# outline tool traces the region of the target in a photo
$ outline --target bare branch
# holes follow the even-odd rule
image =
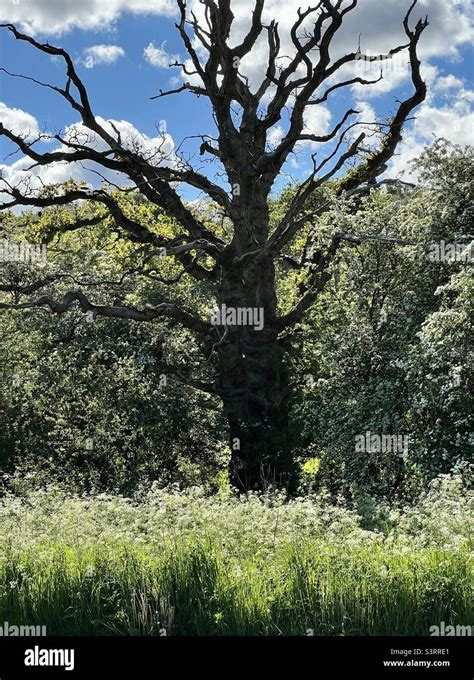
[[[298,139],[298,141],[312,141],[318,143],[323,143],[327,142],[331,140],[335,137],[347,120],[351,115],[360,114],[360,112],[353,109],[351,109],[346,112],[344,116],[332,131],[326,135],[320,136],[312,134],[301,134]]]
[[[140,310],[133,307],[96,305],[90,302],[82,291],[69,291],[64,295],[63,300],[59,302],[48,296],[43,296],[33,301],[18,303],[0,303],[0,309],[24,309],[47,308],[53,313],[60,315],[66,313],[76,301],[83,313],[91,312],[95,316],[102,316],[108,318],[118,318],[127,319],[139,322],[149,322],[161,318],[169,318],[175,320],[185,327],[198,333],[206,335],[212,330],[213,326],[199,317],[171,303],[164,303]]]
[[[353,142],[345,153],[341,155],[333,168],[321,177],[316,178],[316,173],[321,169],[322,165],[316,167],[312,175],[301,186],[296,196],[291,203],[289,209],[269,240],[268,245],[269,250],[275,253],[279,252],[285,245],[291,241],[302,225],[301,221],[297,219],[298,214],[311,194],[320,186],[337,173],[349,159],[357,155],[360,145],[365,138],[365,133],[361,133]],[[335,156],[347,130],[343,134],[332,156]]]
[[[155,100],[163,97],[172,95],[180,93],[186,91],[188,91],[199,96],[207,96],[207,92],[204,88],[192,85],[187,82],[178,88],[172,90],[166,91],[160,90],[159,94],[154,96],[150,97],[150,100]]]
[[[50,87],[63,96],[80,115],[84,125],[99,136],[110,148],[106,151],[100,153],[89,147],[83,146],[68,154],[60,152],[39,154],[24,139],[1,126],[0,133],[14,142],[23,153],[34,160],[39,165],[45,165],[59,161],[74,162],[85,160],[94,161],[106,168],[120,172],[129,177],[149,200],[158,205],[179,221],[195,237],[204,237],[207,231],[185,206],[175,190],[170,186],[170,182],[185,182],[206,192],[227,210],[229,202],[227,195],[221,187],[212,183],[209,179],[190,169],[181,172],[177,169],[153,166],[138,154],[123,147],[119,134],[117,140],[98,123],[93,113],[85,87],[75,70],[73,62],[69,54],[63,49],[40,43],[34,39],[20,32],[12,24],[0,24],[0,28],[5,27],[19,40],[29,43],[37,49],[49,55],[61,57],[66,62],[68,80],[65,89]],[[75,86],[79,94],[79,101],[75,100],[70,93],[70,83]],[[209,240],[213,240],[216,248],[223,245],[218,238],[208,234]],[[21,205],[21,193],[16,196],[17,205]],[[41,85],[46,85],[37,81]]]
[[[412,241],[381,235],[364,235],[358,236],[350,233],[342,232],[337,232],[333,236],[329,247],[326,254],[318,253],[316,258],[317,263],[312,269],[309,274],[309,281],[306,285],[302,285],[300,289],[304,294],[293,310],[284,316],[279,318],[275,323],[275,327],[280,331],[301,321],[305,313],[312,305],[319,295],[324,289],[327,283],[331,279],[331,275],[328,271],[330,265],[334,260],[340,246],[342,242],[347,242],[353,246],[361,244],[368,241],[375,241],[399,245],[416,245]]]

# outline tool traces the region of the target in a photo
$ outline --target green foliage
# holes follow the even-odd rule
[[[2,380],[0,391],[0,468],[5,484],[26,476],[36,485],[66,476],[74,489],[128,491],[148,480],[217,486],[219,473],[227,463],[222,440],[223,425],[216,401],[179,383],[160,369],[160,361],[170,359],[173,365],[195,367],[198,350],[192,336],[169,323],[139,324],[97,317],[91,324],[79,308],[62,317],[39,311],[1,312],[0,324]],[[60,273],[67,275],[40,290],[59,301],[66,291],[84,284],[90,301],[143,306],[176,301],[190,308],[191,303],[207,307],[205,285],[200,288],[186,275],[171,288],[158,280],[176,277],[178,269],[171,258],[162,258],[159,252],[136,247],[130,240],[112,232],[106,220],[91,228],[61,232],[61,226],[95,216],[88,206],[73,209],[53,208],[35,216],[28,214],[26,219],[7,214],[1,224],[8,239],[49,240],[47,265],[2,264],[2,281],[23,284]],[[177,227],[155,208],[126,193],[114,192],[124,211],[163,236],[173,237]],[[144,264],[157,275],[138,281],[122,274]],[[51,225],[61,234],[51,238]]]
[[[309,628],[317,635],[428,635],[429,627],[444,621],[454,625],[472,623],[472,571],[470,521],[470,498],[460,479],[440,479],[415,508],[393,510],[369,532],[356,512],[330,504],[322,497],[303,497],[287,502],[283,495],[272,493],[239,498],[225,493],[209,497],[196,487],[183,493],[155,488],[135,501],[119,496],[72,496],[51,488],[22,497],[8,496],[0,505],[0,617],[15,625],[46,625],[48,634],[91,634],[158,635],[164,627],[168,635],[287,634],[304,635]]]
[[[411,241],[413,246],[370,241],[356,248],[346,246],[333,271],[334,277],[299,330],[294,347],[293,370],[301,375],[300,388],[293,405],[293,427],[302,434],[302,459],[317,457],[322,461],[310,487],[330,490],[333,494],[358,495],[362,491],[390,498],[400,494],[416,496],[420,487],[437,475],[472,463],[472,351],[472,271],[470,261],[434,262],[427,257],[429,244],[442,240],[470,243],[474,166],[473,153],[439,143],[419,161],[424,170],[421,187],[410,191],[372,192],[368,198],[347,200],[344,206],[325,213],[316,231],[323,236],[341,231],[362,235],[383,235]],[[393,454],[356,452],[355,437],[368,432],[382,434],[406,434],[410,439],[408,455],[404,460]]]
[[[363,493],[381,498],[413,497],[437,475],[463,469],[472,459],[470,400],[472,393],[472,276],[469,262],[430,262],[426,246],[441,239],[470,243],[474,212],[474,152],[439,141],[417,163],[421,181],[413,191],[391,186],[387,190],[335,201],[336,182],[317,191],[308,201],[307,212],[316,215],[286,249],[285,256],[299,261],[312,233],[314,247],[324,252],[335,231],[396,237],[414,243],[410,246],[370,240],[359,246],[342,245],[331,270],[332,278],[302,323],[294,331],[287,360],[294,385],[290,427],[299,440],[294,452],[302,466],[301,489],[322,490],[357,501]],[[169,320],[145,324],[98,318],[91,324],[77,308],[60,317],[42,310],[0,313],[0,467],[6,487],[28,476],[30,486],[66,476],[75,489],[129,491],[149,482],[225,486],[227,430],[218,400],[168,377],[162,385],[161,359],[204,381],[214,380],[210,346],[200,346],[191,334]],[[160,280],[176,278],[181,266],[146,247],[138,247],[113,224],[102,208],[79,204],[73,208],[54,207],[39,214],[0,215],[0,230],[11,240],[48,241],[48,264],[1,263],[2,282],[24,284],[60,272],[66,275],[40,290],[59,300],[70,288],[83,287],[92,301],[144,307],[173,301],[204,316],[215,302],[210,285],[184,274],[172,287]],[[152,205],[128,192],[112,190],[124,213],[162,237],[172,238],[179,232],[176,223]],[[410,435],[408,457],[355,452],[355,437],[365,432]],[[299,287],[309,280],[306,267],[300,272],[284,260],[277,264],[277,290],[281,315],[293,309],[301,294]],[[298,187],[291,185],[271,200],[272,229],[282,218]],[[211,205],[194,207],[219,234],[228,228]],[[68,224],[103,216],[95,226],[71,230]],[[152,275],[138,278],[127,273],[145,264]],[[317,469],[305,469],[305,460],[318,460]],[[14,295],[0,292],[1,300],[12,302]]]
[[[163,485],[172,481],[187,484],[211,484],[226,460],[218,439],[213,434],[218,428],[218,417],[213,401],[166,378],[166,384],[162,385],[163,374],[155,366],[156,361],[154,329],[118,321],[80,325],[72,339],[63,342],[57,341],[30,364],[23,362],[8,377],[4,386],[5,410],[12,425],[8,432],[11,465],[5,471],[18,477],[27,476],[36,483],[67,477],[72,487],[85,489],[129,491],[145,480],[160,480]],[[68,333],[67,324],[64,329],[50,328],[50,334]],[[201,415],[205,410],[207,414],[205,423]],[[10,361],[15,355],[9,352]]]
[[[439,309],[426,318],[418,335],[420,340],[411,348],[406,380],[413,386],[409,393],[409,405],[407,417],[417,442],[416,466],[433,474],[461,467],[468,461],[474,460],[474,443],[472,429],[472,397],[474,390],[472,369],[474,356],[472,350],[474,310],[474,282],[470,272],[463,270],[452,275],[448,283],[437,289],[436,294],[440,297]]]

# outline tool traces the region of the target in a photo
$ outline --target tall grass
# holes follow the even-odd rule
[[[443,621],[452,624],[472,624],[472,559],[468,495],[457,480],[442,479],[413,509],[386,512],[377,528],[366,531],[358,514],[318,498],[302,498],[287,502],[276,493],[239,499],[230,495],[206,497],[197,488],[186,493],[154,490],[138,502],[115,496],[71,497],[55,489],[29,494],[27,498],[6,497],[0,505],[0,620],[19,625],[46,625],[49,634],[191,635],[303,635],[310,631],[316,635],[427,635],[430,627]]]

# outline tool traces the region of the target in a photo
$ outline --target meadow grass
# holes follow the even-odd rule
[[[470,498],[457,480],[444,478],[415,507],[404,510],[383,509],[369,532],[364,518],[340,505],[330,505],[324,498],[308,497],[287,501],[277,493],[239,498],[225,493],[208,498],[199,488],[184,492],[154,489],[140,500],[104,495],[92,497],[69,496],[55,488],[23,496],[6,496],[0,504],[0,620],[16,625],[46,625],[48,634],[103,635],[222,635],[320,635],[428,635],[430,626],[443,622],[454,624],[473,624]]]

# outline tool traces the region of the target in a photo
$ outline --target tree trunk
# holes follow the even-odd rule
[[[229,424],[231,458],[230,469],[230,482],[241,491],[266,488],[270,485],[284,486],[289,489],[294,488],[296,478],[288,419],[288,377],[283,355],[274,331],[265,329],[261,331],[247,331],[234,333],[226,348],[220,351],[221,377],[224,387],[223,394],[224,408]]]
[[[279,341],[277,331],[272,327],[277,311],[274,264],[270,257],[256,261],[253,257],[238,259],[244,254],[264,243],[268,236],[268,210],[266,198],[258,203],[250,202],[242,220],[234,224],[234,239],[228,250],[228,260],[223,272],[220,289],[219,307],[229,309],[247,309],[258,310],[260,325],[220,325],[219,330],[221,339],[217,346],[220,389],[229,426],[231,455],[230,476],[232,484],[242,491],[267,488],[271,484],[294,488],[296,476],[288,424],[289,379],[283,350]]]

